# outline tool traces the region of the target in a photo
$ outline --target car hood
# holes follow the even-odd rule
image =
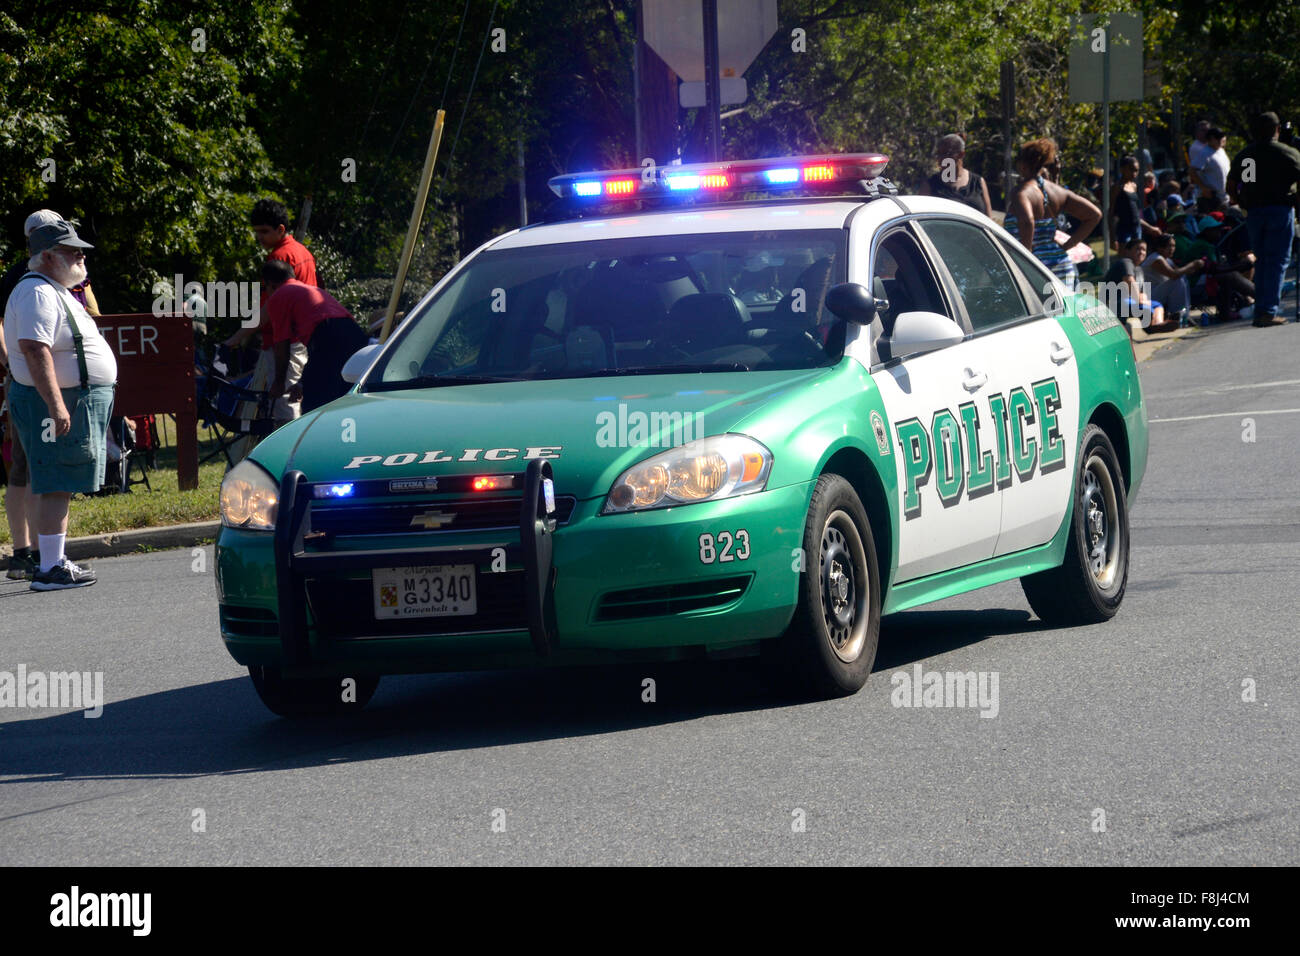
[[[727,433],[767,402],[830,371],[826,369],[675,374],[480,384],[349,395],[277,431],[255,449],[251,457],[277,477],[289,469],[301,471],[310,482],[523,472],[529,457],[549,458],[555,473],[557,491],[583,499],[605,495],[618,475],[631,464],[686,441]]]

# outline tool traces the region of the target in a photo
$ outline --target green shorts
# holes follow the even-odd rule
[[[37,495],[49,493],[91,493],[99,490],[105,478],[107,429],[114,398],[115,385],[92,385],[85,389],[78,387],[61,389],[62,397],[71,419],[71,429],[68,434],[55,437],[47,405],[35,388],[12,382],[8,394],[11,419],[27,454],[30,492]]]

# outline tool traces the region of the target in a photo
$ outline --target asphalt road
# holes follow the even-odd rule
[[[859,695],[835,702],[789,705],[767,697],[753,667],[736,663],[386,678],[366,712],[344,722],[287,723],[266,711],[218,638],[210,553],[201,571],[188,550],[99,561],[97,587],[43,595],[0,579],[0,670],[103,671],[106,703],[98,720],[73,711],[0,708],[0,865],[570,863],[1097,864],[1300,864],[1297,631],[1300,512],[1295,499],[1300,442],[1300,325],[1272,329],[1225,327],[1180,340],[1141,366],[1152,422],[1152,456],[1133,520],[1132,568],[1125,606],[1108,625],[1052,630],[1037,623],[1016,584],[1001,585],[887,619],[875,673]],[[997,673],[998,715],[986,720],[976,708],[895,708],[891,675],[925,670]],[[657,702],[641,701],[643,677],[657,680]]]

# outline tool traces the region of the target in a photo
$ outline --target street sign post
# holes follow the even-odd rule
[[[1103,270],[1110,271],[1110,102],[1142,100],[1144,89],[1143,60],[1143,22],[1141,13],[1114,13],[1109,15],[1087,15],[1071,17],[1072,39],[1069,54],[1070,102],[1101,102],[1103,107],[1103,190],[1102,194]]]

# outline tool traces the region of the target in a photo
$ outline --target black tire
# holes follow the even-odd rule
[[[1092,424],[1085,431],[1076,470],[1070,531],[1063,563],[1059,567],[1020,578],[1022,587],[1033,610],[1045,623],[1070,626],[1105,622],[1114,616],[1124,598],[1129,562],[1129,523],[1125,484],[1114,448],[1104,431]]]
[[[263,703],[275,714],[285,717],[336,716],[360,712],[375,694],[380,678],[376,676],[355,676],[355,701],[345,701],[343,683],[347,676],[316,678],[285,678],[277,668],[250,666],[249,671],[255,688]]]
[[[802,697],[823,698],[852,695],[862,687],[872,671],[879,642],[881,599],[875,544],[867,514],[851,484],[839,475],[830,474],[819,477],[813,491],[803,537],[805,570],[801,573],[798,604],[790,625],[780,638],[764,643],[770,674],[781,688]]]

